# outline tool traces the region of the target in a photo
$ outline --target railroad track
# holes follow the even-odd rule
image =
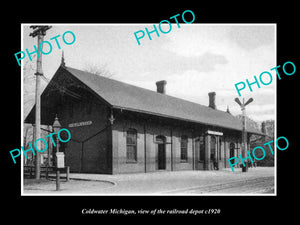
[[[226,193],[226,191],[229,191],[229,193],[234,193],[231,191],[235,191],[237,194],[241,192],[242,193],[256,193],[261,191],[264,189],[269,189],[274,187],[274,177],[262,177],[258,178],[244,180],[240,180],[226,183],[215,184],[211,185],[199,186],[190,188],[180,189],[172,191],[164,192],[164,194],[201,194],[217,192],[222,193]]]

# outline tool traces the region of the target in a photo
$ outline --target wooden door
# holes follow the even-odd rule
[[[162,170],[166,169],[166,155],[165,144],[158,144],[158,169],[160,170]]]

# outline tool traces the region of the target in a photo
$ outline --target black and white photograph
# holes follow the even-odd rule
[[[43,24],[34,28],[31,24],[22,24],[23,47],[26,51],[22,60],[23,86],[23,146],[27,153],[22,154],[22,195],[276,195],[276,149],[275,145],[276,87],[276,71],[270,69],[276,67],[276,24],[188,24],[182,21],[178,24],[167,22],[158,25],[148,24]],[[38,78],[40,101],[40,141],[36,141],[36,84]],[[31,36],[39,29],[44,29],[41,42]],[[42,57],[38,57],[33,45],[39,46]],[[60,132],[61,138],[56,132],[63,128],[70,132]],[[42,64],[38,69],[37,58],[41,59]],[[287,65],[287,71],[294,67]]]
[[[4,201],[3,219],[8,222],[19,217],[24,224],[90,222],[100,224],[118,219],[122,222],[145,221],[171,222],[182,217],[185,223],[191,221],[214,224],[218,220],[222,223],[270,223],[282,218],[296,219],[297,213],[297,184],[299,151],[297,151],[298,131],[297,33],[296,6],[287,2],[265,5],[252,2],[227,3],[215,2],[209,7],[201,2],[197,3],[198,7],[179,6],[174,2],[165,5],[152,2],[119,3],[110,8],[105,2],[77,2],[41,3],[26,2],[19,7],[6,7],[2,32],[3,40],[2,109],[2,147],[3,157],[2,182]]]

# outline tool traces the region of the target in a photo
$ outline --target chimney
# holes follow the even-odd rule
[[[209,99],[209,107],[213,109],[216,109],[215,100],[216,93],[214,92],[210,92],[208,93]]]
[[[229,108],[228,104],[227,107],[227,108],[226,112],[230,114],[231,114]]]
[[[160,80],[162,81],[158,81],[156,82],[157,90],[158,93],[165,94],[166,92],[166,88],[165,87],[167,82],[164,80]]]

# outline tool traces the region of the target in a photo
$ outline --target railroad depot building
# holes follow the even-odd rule
[[[205,106],[170,96],[165,93],[166,80],[157,82],[157,92],[141,88],[111,79],[65,66],[62,60],[62,63],[41,95],[42,106],[41,111],[41,125],[52,125],[56,114],[63,128],[67,128],[71,133],[71,139],[68,143],[62,144],[60,150],[65,153],[65,165],[70,167],[70,172],[111,174],[130,173],[144,173],[164,170],[168,171],[189,170],[207,170],[229,168],[228,159],[242,153],[241,152],[242,122],[228,112],[217,110],[215,104],[215,92],[209,93],[209,106]],[[34,124],[35,112],[35,107],[33,107],[24,122]],[[248,147],[249,151],[249,139],[252,134],[262,134],[259,130],[247,126]]]

